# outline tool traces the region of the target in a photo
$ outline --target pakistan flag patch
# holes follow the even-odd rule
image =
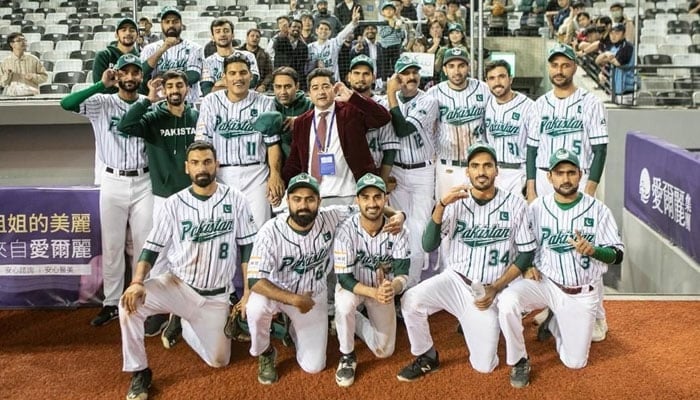
[[[224,203],[223,208],[224,213],[231,213],[232,211],[232,206],[229,204],[225,204]]]
[[[502,211],[501,213],[500,211],[499,219],[502,221],[509,221],[509,213],[504,211]]]
[[[517,121],[518,120],[520,119],[520,114],[516,112],[515,111],[512,115],[512,119]]]

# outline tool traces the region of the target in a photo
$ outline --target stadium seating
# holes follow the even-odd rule
[[[69,85],[65,84],[55,84],[52,83],[48,84],[43,84],[39,86],[40,94],[65,94],[70,93],[70,89]]]

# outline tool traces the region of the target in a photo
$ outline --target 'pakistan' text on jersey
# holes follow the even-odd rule
[[[404,103],[400,95],[398,98],[401,111],[406,121],[416,127],[416,131],[408,136],[399,138],[400,148],[394,161],[405,164],[415,164],[435,159],[435,129],[438,118],[438,104],[436,100],[421,90],[419,90],[417,95]]]
[[[325,291],[327,287],[326,278],[330,268],[330,259],[334,239],[337,227],[354,209],[347,206],[331,206],[320,209],[313,226],[310,231],[302,235],[293,230],[287,222],[288,214],[282,214],[266,222],[262,227],[255,241],[247,270],[248,278],[261,279],[266,279],[275,285],[285,290],[298,294],[312,292],[314,295]]]
[[[385,232],[381,232],[372,237],[360,224],[360,214],[358,213],[345,220],[337,230],[334,246],[334,269],[336,274],[342,274],[351,273],[357,281],[367,286],[377,287],[382,283],[377,281],[377,271],[384,268],[388,269],[395,260],[409,260],[409,247],[407,233],[405,229],[396,235]],[[393,275],[386,270],[383,274],[385,278],[392,279]]]
[[[441,236],[449,238],[448,258],[445,265],[450,269],[457,271],[471,280],[489,284],[497,280],[513,262],[519,253],[533,251],[536,247],[536,241],[528,226],[526,200],[497,188],[495,197],[483,205],[478,205],[471,196],[450,205],[446,208],[442,219]]]
[[[164,248],[168,249],[167,257],[171,265],[171,272],[190,286],[200,289],[230,288],[237,269],[238,247],[253,244],[257,228],[243,194],[237,190],[218,183],[217,191],[210,197],[204,200],[196,196],[187,188],[173,195],[166,200],[155,225],[149,235],[143,249],[161,253]]]
[[[497,160],[504,163],[515,164],[521,164],[525,162],[526,154],[526,144],[528,135],[529,121],[534,103],[531,99],[521,93],[515,92],[515,97],[506,103],[500,105],[493,95],[488,102],[485,112],[485,124],[484,141],[490,144],[496,151]]]
[[[225,58],[217,53],[213,53],[203,61],[202,75],[200,82],[210,82],[214,84],[219,81],[224,77],[223,64]],[[243,50],[236,50],[231,54],[236,55],[242,55],[247,59],[250,64],[250,73],[260,79],[260,73],[256,58],[251,52]]]
[[[563,210],[556,204],[553,194],[537,198],[530,206],[529,213],[533,232],[539,245],[536,256],[537,266],[541,272],[554,281],[565,286],[579,286],[597,282],[607,270],[607,264],[579,253],[569,244],[567,240],[575,237],[576,230],[594,246],[613,247],[623,250],[623,245],[619,235],[617,225],[609,209],[601,202],[585,194],[580,193],[581,198],[576,205],[567,210]]]
[[[106,165],[115,169],[126,170],[142,169],[148,166],[148,161],[143,138],[129,136],[121,132],[117,128],[121,119],[126,113],[131,105],[122,99],[116,94],[95,94],[83,102],[80,106],[79,114],[83,115],[89,119],[93,128],[96,141],[96,150],[100,159]],[[144,95],[139,95],[139,100],[146,99]]]
[[[608,143],[608,136],[604,105],[592,94],[579,87],[573,94],[564,99],[558,99],[551,91],[537,99],[534,106],[528,134],[527,145],[538,148],[535,164],[537,168],[547,168],[550,157],[557,149],[564,148],[577,154],[583,169],[589,169],[593,160],[592,146]]]
[[[203,99],[200,108],[200,113],[197,125],[197,137],[207,137],[217,150],[218,159],[222,165],[248,165],[266,162],[267,147],[280,141],[279,135],[265,136],[254,128],[253,124],[262,113],[268,111],[275,111],[273,99],[254,91],[249,91],[247,97],[241,101],[231,102],[227,96],[227,89],[212,93]]]
[[[478,140],[483,132],[485,106],[491,95],[487,85],[480,81],[473,79],[468,79],[467,87],[462,90],[455,90],[449,87],[449,82],[445,81],[429,89],[427,94],[437,99],[439,110],[439,118],[436,150],[438,158],[444,160],[467,160],[467,148],[474,142]]]
[[[159,76],[169,70],[178,70],[184,72],[194,71],[201,76],[202,72],[203,58],[203,51],[202,47],[195,43],[186,39],[182,39],[180,43],[168,49],[160,58],[152,73],[152,77]],[[163,39],[146,45],[141,52],[141,60],[145,61],[155,54],[159,48],[163,46]],[[189,86],[189,92],[187,97],[187,101],[193,104],[197,101],[201,95],[201,91],[198,82]],[[144,77],[145,82],[152,78],[150,77]]]
[[[399,139],[394,130],[392,123],[390,122],[378,129],[373,128],[368,130],[366,136],[368,142],[368,146],[376,167],[381,169],[381,163],[385,151],[390,150],[398,150],[400,147]],[[373,95],[372,98],[375,102],[383,106],[388,110],[388,104],[385,98],[381,96]]]

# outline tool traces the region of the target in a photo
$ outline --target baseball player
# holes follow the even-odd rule
[[[338,56],[345,40],[353,35],[353,31],[358,25],[360,17],[360,6],[353,9],[351,22],[333,38],[330,38],[332,32],[332,28],[327,20],[321,20],[316,27],[317,40],[308,45],[308,62],[305,71],[307,74],[316,68],[326,68],[333,71],[335,80],[340,82],[340,77],[338,65]]]
[[[125,54],[118,59],[115,69],[106,69],[100,81],[87,88],[67,96],[61,100],[61,106],[64,110],[76,112],[88,118],[93,128],[96,142],[96,151],[105,165],[101,177],[100,200],[100,211],[104,292],[105,297],[101,311],[90,323],[94,326],[101,326],[118,317],[118,299],[124,287],[125,265],[124,253],[127,222],[130,227],[134,249],[141,249],[151,228],[153,200],[147,157],[143,138],[126,136],[117,129],[118,124],[133,102],[144,99],[137,91],[143,80],[140,58],[132,54]],[[104,89],[118,86],[118,93],[103,95]]]
[[[575,53],[569,45],[557,44],[549,52],[548,62],[549,76],[554,89],[538,98],[534,105],[528,129],[526,165],[527,181],[527,198],[530,203],[535,197],[552,193],[553,190],[547,178],[548,161],[556,149],[565,148],[575,153],[581,161],[582,175],[580,186],[587,195],[594,196],[604,168],[608,139],[605,109],[601,101],[597,97],[574,84],[573,77],[577,69]],[[596,327],[593,337],[594,342],[605,340],[607,325],[603,303],[603,288],[601,279],[597,292],[600,296],[600,304],[596,319]]]
[[[250,355],[259,358],[258,381],[262,384],[271,384],[279,380],[275,366],[276,350],[270,343],[270,323],[275,313],[284,312],[292,322],[290,334],[296,346],[296,358],[302,369],[309,373],[316,373],[325,368],[328,328],[327,275],[330,268],[330,256],[337,227],[352,211],[352,207],[339,205],[320,209],[320,194],[318,181],[306,172],[293,177],[289,182],[287,200],[290,214],[281,214],[264,224],[256,239],[250,259],[247,278],[251,293],[246,306],[251,337]],[[385,226],[385,230],[396,233],[400,229],[401,217],[392,217]]]
[[[120,56],[130,53],[139,56],[139,51],[136,42],[139,36],[138,25],[132,18],[124,18],[119,20],[116,26],[115,37],[116,41],[95,54],[92,72],[95,79],[101,77],[105,70],[113,68]],[[105,93],[116,93],[118,88],[112,87]]]
[[[190,88],[187,101],[191,103],[197,102],[201,94],[198,83],[201,77],[203,60],[203,52],[201,46],[193,42],[180,37],[183,28],[180,11],[175,6],[164,6],[161,12],[161,28],[165,39],[147,45],[141,52],[141,60],[143,61],[144,75],[147,79],[158,76],[168,70],[175,69],[184,71],[187,75]]]
[[[434,133],[438,116],[438,105],[436,100],[418,88],[420,80],[420,66],[414,58],[404,55],[395,62],[395,73],[387,83],[387,98],[392,118],[392,124],[400,143],[400,148],[396,155],[392,175],[396,180],[397,187],[390,194],[391,204],[407,213],[409,236],[411,252],[411,264],[408,285],[413,286],[419,281],[421,272],[428,264],[428,255],[421,250],[421,233],[430,218],[435,189],[435,152]]]
[[[212,21],[210,28],[212,39],[216,46],[216,52],[205,59],[203,63],[202,75],[200,85],[202,91],[202,95],[205,96],[213,91],[221,90],[226,88],[226,82],[224,78],[223,67],[224,59],[233,54],[237,54],[245,56],[248,60],[250,64],[250,69],[253,76],[251,80],[251,87],[255,87],[260,79],[260,74],[256,58],[254,54],[245,50],[235,50],[233,46],[234,33],[233,32],[233,24],[230,20],[223,18]]]
[[[161,77],[152,79],[148,84],[149,96],[133,104],[119,123],[117,129],[126,135],[144,138],[149,161],[151,183],[153,194],[153,225],[157,225],[157,219],[167,197],[189,186],[191,182],[181,166],[185,163],[186,148],[194,141],[196,123],[199,112],[184,101],[188,93],[187,77],[183,71],[171,70],[164,73]],[[168,321],[167,315],[157,315],[147,318],[145,336],[154,336],[160,334]],[[162,339],[166,349],[173,346],[179,334],[179,321],[175,317]],[[168,267],[166,257],[160,257],[151,269],[151,276],[156,276],[166,271]],[[158,103],[161,98],[157,95],[162,90],[166,101]],[[152,103],[156,106],[151,109]]]
[[[394,131],[392,124],[389,123],[378,129],[371,128],[366,134],[370,152],[381,177],[387,184],[387,188],[389,192],[393,189],[392,178],[390,179],[391,172],[396,154],[400,147],[399,140]],[[375,78],[376,63],[372,58],[361,54],[352,59],[350,65],[350,70],[347,77],[348,82],[353,90],[365,97],[372,98],[374,101],[388,109],[388,103],[383,97],[373,94],[371,88]]]
[[[441,237],[449,237],[445,270],[409,289],[402,298],[402,312],[415,361],[401,370],[397,376],[400,381],[413,381],[439,368],[439,358],[430,334],[428,316],[443,309],[456,317],[460,322],[469,352],[471,366],[479,372],[488,373],[494,370],[498,364],[497,348],[500,334],[495,300],[497,294],[531,264],[535,248],[535,239],[528,228],[526,201],[522,197],[497,189],[494,183],[498,170],[495,150],[487,144],[477,143],[469,147],[467,159],[468,165],[467,172],[471,186],[465,185],[456,186],[438,201],[423,235],[424,251],[431,251],[438,247]]]
[[[271,135],[265,136],[254,128],[253,124],[261,113],[274,110],[273,100],[262,94],[249,90],[251,77],[248,59],[237,54],[225,58],[224,67],[227,89],[213,93],[203,99],[197,124],[197,137],[207,137],[219,151],[220,165],[218,178],[223,182],[239,188],[246,196],[256,222],[260,226],[271,217],[270,204],[277,207],[283,194],[284,184],[281,178],[281,150],[279,144],[279,135]]]
[[[166,312],[182,316],[183,336],[192,349],[211,367],[223,367],[229,363],[232,343],[223,333],[229,311],[229,294],[233,289],[231,283],[237,272],[237,260],[240,256],[243,276],[257,229],[242,193],[235,189],[216,182],[216,152],[210,143],[198,141],[187,147],[185,169],[193,184],[167,199],[144,247],[131,282],[120,300],[120,319],[124,372],[134,372],[126,399],[147,399],[152,377],[145,351],[143,325],[147,315]],[[171,268],[166,273],[146,279],[149,271],[159,255],[167,257]],[[248,294],[246,286],[243,301],[237,306],[242,308]]]
[[[510,377],[513,387],[524,387],[529,383],[530,364],[524,342],[521,312],[547,307],[551,310],[545,322],[540,325],[537,339],[544,340],[553,334],[561,361],[569,368],[578,369],[586,366],[595,322],[598,299],[599,281],[606,269],[606,265],[621,262],[623,257],[623,245],[618,233],[618,228],[610,211],[603,203],[579,190],[582,174],[579,159],[573,151],[561,148],[550,157],[548,178],[554,189],[554,193],[539,197],[529,206],[530,222],[539,246],[537,253],[537,268],[534,272],[534,279],[523,279],[513,283],[500,294],[498,303],[500,324],[506,342],[507,364],[513,366]]]
[[[442,68],[448,80],[441,83],[429,89],[427,93],[437,100],[440,114],[438,125],[436,151],[439,161],[436,166],[436,197],[441,197],[454,186],[464,184],[467,164],[466,162],[467,150],[471,144],[477,141],[483,133],[485,107],[491,96],[488,88],[483,82],[468,77],[469,73],[469,62],[467,52],[461,48],[456,47],[445,50]]]
[[[495,148],[498,161],[499,173],[496,179],[496,186],[515,195],[522,196],[522,192],[525,181],[525,160],[528,123],[534,102],[526,96],[511,89],[512,82],[511,67],[505,60],[496,60],[485,65],[486,82],[492,94],[488,100],[485,112],[485,123],[484,140]]]
[[[360,212],[345,220],[338,229],[335,238],[333,255],[335,272],[338,282],[335,289],[335,319],[341,356],[336,372],[336,383],[342,387],[348,387],[354,382],[357,359],[354,351],[355,335],[361,338],[378,358],[385,358],[391,356],[394,350],[396,333],[396,313],[394,305],[394,296],[400,294],[406,288],[409,266],[408,239],[405,230],[396,235],[381,231],[388,219],[381,213],[387,201],[385,183],[380,177],[373,174],[366,174],[357,183],[357,195],[356,200]],[[356,310],[359,305],[364,305],[367,317]]]

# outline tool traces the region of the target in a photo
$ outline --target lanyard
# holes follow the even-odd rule
[[[329,124],[327,124],[327,128],[325,146],[324,148],[320,142],[316,125],[316,118],[315,115],[312,121],[313,125],[316,145],[318,148],[319,152],[323,153],[327,152],[328,148],[329,148],[332,131],[333,124],[335,119],[336,109],[334,108],[333,112],[330,116],[331,119]]]

